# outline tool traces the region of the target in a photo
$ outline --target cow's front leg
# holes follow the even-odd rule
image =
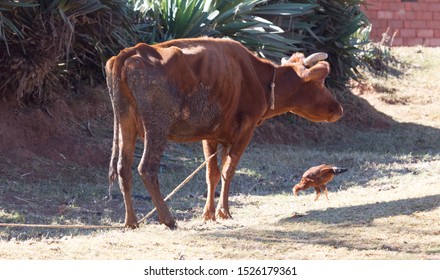
[[[221,175],[220,170],[218,166],[217,155],[216,155],[207,163],[206,172],[207,194],[207,198],[205,206],[203,212],[203,217],[205,221],[209,220],[214,221],[216,220],[215,213],[215,190],[220,180]],[[205,159],[207,159],[218,150],[218,142],[209,140],[204,140],[203,144]],[[221,152],[222,163],[224,163],[226,158],[227,152],[227,147],[223,146],[222,153]]]
[[[232,179],[235,173],[235,170],[238,163],[239,158],[234,158],[228,155],[225,160],[222,170],[222,185],[219,202],[217,206],[216,212],[216,216],[222,219],[228,219],[232,218],[229,208],[229,190]]]
[[[222,187],[221,191],[220,198],[216,211],[216,216],[223,219],[228,219],[232,218],[229,208],[229,191],[231,182],[235,173],[236,168],[240,159],[250,140],[253,134],[255,124],[251,123],[245,125],[242,124],[242,128],[236,135],[238,136],[236,140],[232,145],[228,153],[223,160],[222,175]]]
[[[216,187],[220,180],[220,171],[217,160],[217,156],[215,156],[206,164],[206,172],[207,194],[207,198],[205,206],[203,212],[203,217],[204,221],[209,220],[215,221],[215,207],[214,203],[215,195],[215,191]],[[217,151],[218,145],[217,141],[207,140],[202,141],[205,160],[206,160],[213,154]]]

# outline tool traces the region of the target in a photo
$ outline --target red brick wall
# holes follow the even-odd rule
[[[440,46],[440,0],[417,0],[417,2],[402,2],[402,0],[365,0],[367,5],[363,9],[373,26],[372,27],[371,39],[375,41],[380,41],[384,32],[390,27],[389,35],[392,35],[397,30],[397,34],[394,39],[393,46],[411,46],[415,45],[434,46]]]

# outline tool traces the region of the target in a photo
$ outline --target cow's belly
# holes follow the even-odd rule
[[[172,125],[170,129],[169,138],[175,141],[197,141],[208,138],[218,132],[222,119],[221,109],[219,104],[211,98],[209,91],[204,88],[202,88],[190,95],[185,97],[182,102],[180,108],[180,114],[179,116]]]
[[[220,127],[221,119],[220,113],[218,109],[213,106],[207,106],[209,107],[187,108],[183,108],[183,113],[180,119],[173,124],[170,129],[169,138],[175,141],[197,141],[208,138],[218,133]]]
[[[168,138],[171,140],[178,142],[193,142],[200,141],[204,139],[206,139],[215,138],[216,132],[215,128],[205,128],[207,129],[196,128],[191,126],[186,123],[178,123],[172,130]]]

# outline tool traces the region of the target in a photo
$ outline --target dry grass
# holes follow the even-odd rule
[[[318,147],[311,145],[293,146],[253,145],[249,147],[241,162],[232,186],[231,208],[234,220],[205,223],[201,221],[205,189],[204,174],[200,173],[169,203],[178,220],[179,230],[171,231],[153,222],[136,230],[46,230],[0,229],[0,259],[416,259],[440,259],[440,253],[440,121],[440,102],[437,95],[440,90],[438,76],[440,61],[440,49],[428,48],[399,48],[394,51],[409,63],[398,77],[369,77],[369,82],[382,90],[366,92],[361,95],[382,112],[392,117],[396,122],[388,129],[374,129],[362,131],[348,130],[340,142]],[[98,170],[96,178],[85,176],[67,181],[61,178],[43,182],[13,181],[0,181],[0,221],[38,223],[71,224],[75,223],[118,224],[123,218],[123,203],[115,187],[113,201],[106,204],[105,170]],[[201,162],[201,145],[171,146],[168,149],[161,175],[163,192],[167,193]],[[314,193],[311,189],[293,198],[290,188],[307,168],[324,162],[336,164],[350,169],[329,183],[329,202],[322,196],[314,203]],[[153,207],[138,179],[135,183],[135,202],[138,213],[145,214]],[[80,172],[72,168],[72,175]]]
[[[385,112],[394,119],[400,122],[409,122],[439,128],[440,124],[440,114],[439,116],[440,105],[438,101],[438,94],[440,90],[440,83],[438,77],[439,68],[438,63],[440,59],[438,58],[439,48],[429,48],[414,47],[410,48],[399,48],[395,55],[400,61],[404,61],[409,64],[398,72],[401,74],[395,76],[391,76],[386,79],[374,77],[369,77],[369,82],[380,92],[373,98],[371,96],[366,99],[379,110]]]

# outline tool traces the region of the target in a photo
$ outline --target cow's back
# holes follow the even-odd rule
[[[250,78],[244,78],[251,72],[255,72],[253,61],[257,58],[240,44],[230,39],[220,39],[202,38],[200,39],[174,40],[159,44],[155,47],[164,50],[168,48],[177,48],[180,52],[178,56],[182,58],[177,67],[183,67],[193,75],[194,79],[187,78],[183,79],[175,73],[176,66],[171,63],[164,65],[167,76],[182,90],[182,94],[191,94],[191,90],[200,84],[209,89],[224,107],[230,110],[237,105],[237,101],[241,94],[243,87],[243,81]],[[254,78],[258,78],[255,74]]]

